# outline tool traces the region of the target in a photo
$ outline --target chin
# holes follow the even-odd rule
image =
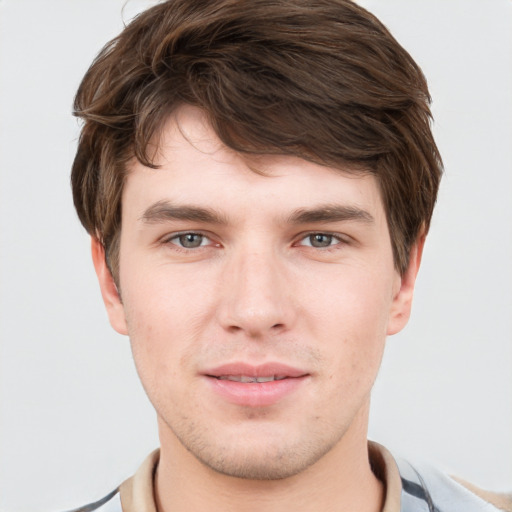
[[[226,447],[208,445],[199,450],[192,446],[187,448],[202,464],[217,473],[231,477],[249,480],[280,480],[292,477],[304,471],[318,461],[333,448],[338,440],[317,439],[316,443],[311,441],[291,443],[287,440],[280,439],[277,445],[275,441],[266,445],[264,441],[255,442],[253,446],[245,444],[233,445]],[[247,439],[243,438],[241,442],[247,443]]]

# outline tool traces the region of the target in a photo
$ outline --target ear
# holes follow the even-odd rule
[[[399,279],[399,284],[398,289],[394,296],[389,319],[387,333],[389,335],[395,334],[402,330],[408,322],[411,312],[413,295],[416,278],[419,270],[426,235],[421,235],[411,249],[410,254],[408,267],[403,275]]]
[[[106,262],[104,248],[101,242],[95,237],[91,237],[91,249],[93,262],[100,286],[102,296],[111,325],[117,332],[124,335],[128,334],[124,308],[116,285]]]

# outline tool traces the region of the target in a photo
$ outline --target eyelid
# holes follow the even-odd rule
[[[336,232],[327,231],[319,230],[313,230],[308,232],[302,233],[297,236],[295,244],[298,244],[309,237],[316,235],[322,235],[329,236],[336,240],[340,243],[349,243],[352,238],[347,235]]]
[[[198,249],[210,246],[220,246],[220,243],[216,242],[211,235],[201,230],[182,230],[180,231],[166,234],[165,236],[161,237],[158,243],[163,245],[170,244],[181,250],[188,251],[197,251]],[[201,245],[195,248],[188,248],[180,246],[178,243],[174,243],[173,240],[185,235],[197,235],[209,240],[211,242],[205,245]]]
[[[198,249],[212,246],[216,247],[220,247],[222,244],[216,241],[212,235],[202,230],[180,230],[180,231],[169,233],[160,238],[157,243],[164,245],[171,244],[178,249],[186,251],[197,251]],[[352,239],[350,236],[342,233],[323,230],[313,230],[301,233],[295,238],[293,245],[303,246],[326,250],[334,248],[341,244],[346,244],[351,243]],[[190,234],[201,236],[208,240],[210,243],[193,248],[187,248],[173,242],[173,241],[181,236]],[[310,245],[301,244],[304,240],[313,235],[323,235],[332,237],[338,242],[334,244],[323,248],[317,248]]]

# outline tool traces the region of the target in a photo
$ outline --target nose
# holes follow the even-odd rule
[[[217,310],[218,320],[223,328],[231,332],[243,332],[247,336],[253,338],[263,337],[272,333],[282,332],[291,328],[295,320],[295,308],[292,301],[293,291],[293,283],[291,277],[287,271],[285,262],[281,261],[279,256],[270,249],[265,251],[259,250],[241,250],[228,259],[222,279],[222,298]]]

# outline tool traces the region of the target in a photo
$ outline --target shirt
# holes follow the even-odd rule
[[[394,458],[386,448],[374,442],[369,442],[369,457],[373,472],[385,485],[385,499],[382,512],[497,512],[501,511],[512,512],[512,495],[487,492],[479,489],[467,483],[448,476],[430,467],[412,465],[404,460]],[[159,450],[155,450],[148,456],[135,474],[124,482],[116,489],[100,500],[70,512],[157,512],[153,490],[153,480],[159,457]]]

